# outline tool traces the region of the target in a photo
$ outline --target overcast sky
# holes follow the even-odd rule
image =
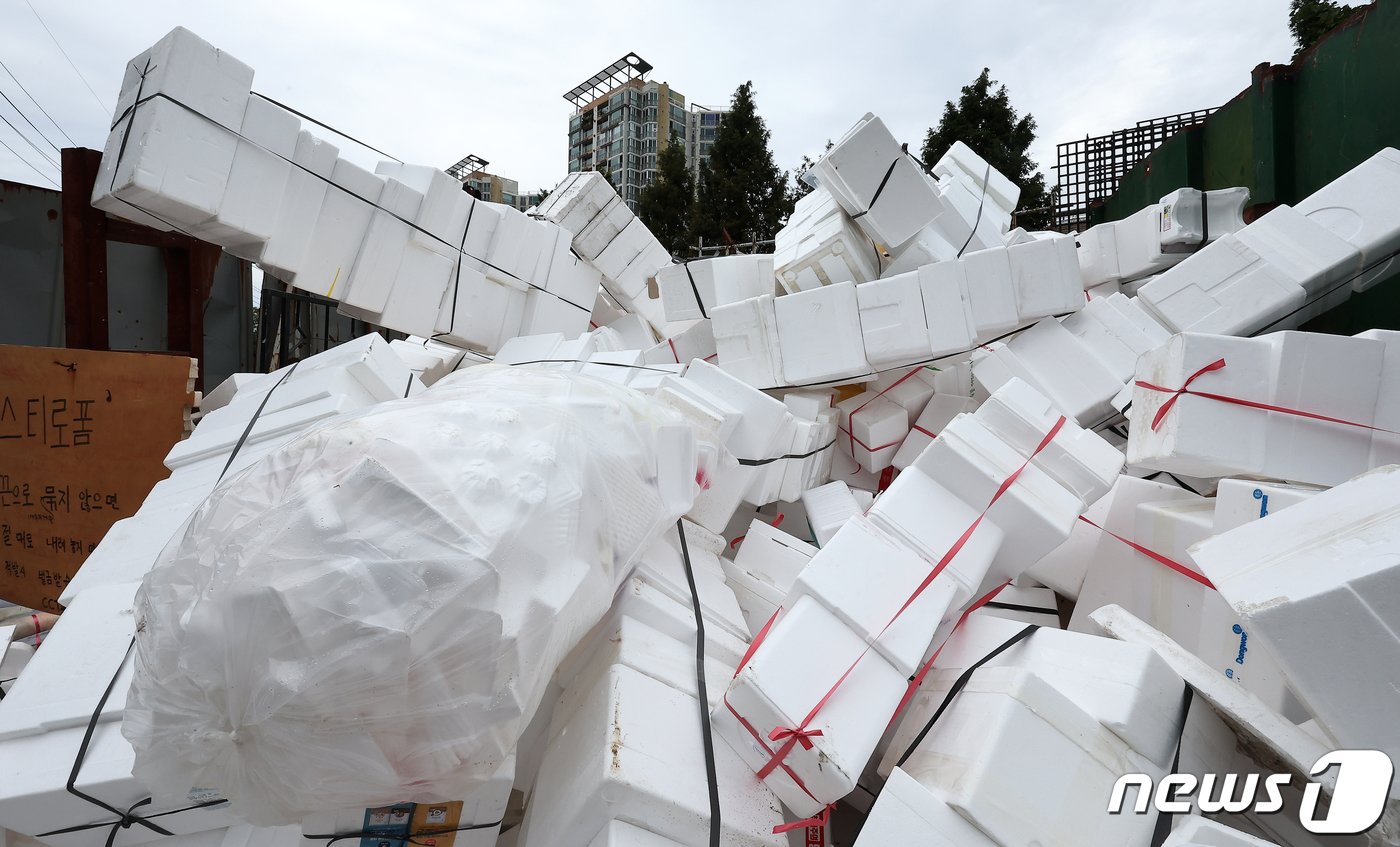
[[[227,0],[93,3],[88,0],[29,0],[97,93],[90,93],[24,0],[0,0],[0,59],[77,144],[102,149],[125,62],[180,24],[255,68],[254,88],[411,162],[448,166],[470,152],[491,161],[490,171],[519,180],[524,190],[553,185],[566,174],[567,90],[631,50],[656,66],[650,78],[669,82],[693,103],[724,105],[738,84],[752,78],[779,167],[790,170],[805,153],[816,153],[869,110],[883,117],[897,137],[916,149],[949,100],[985,66],[1008,88],[1015,108],[1033,113],[1040,127],[1034,153],[1052,185],[1055,143],[1130,126],[1138,120],[1222,104],[1248,85],[1250,69],[1261,62],[1287,62],[1293,50],[1286,23],[1288,0],[1186,0],[1149,4],[1119,0],[927,2],[805,0],[801,2],[623,0],[601,3],[526,0],[382,3]],[[60,147],[66,142],[2,71],[0,89]],[[0,122],[0,138],[55,181],[58,172]],[[0,146],[0,179],[47,183]],[[54,159],[59,156],[0,99],[0,112]],[[342,143],[350,158],[371,166],[379,157]]]

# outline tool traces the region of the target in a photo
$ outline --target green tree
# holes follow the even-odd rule
[[[789,201],[793,203],[811,193],[814,188],[803,181],[803,176],[814,166],[817,160],[803,154],[802,160],[792,173],[791,186],[789,190]],[[833,147],[834,143],[828,138],[823,151],[823,155]],[[818,156],[818,160],[822,157]]]
[[[707,166],[702,167],[696,200],[691,220],[690,241],[702,238],[711,243],[727,240],[738,242],[771,239],[791,210],[792,202],[787,189],[788,174],[778,169],[769,148],[770,133],[762,117],[757,114],[752,81],[739,85],[732,99],[731,109],[719,126]]]
[[[1019,208],[1025,210],[1042,210],[1051,203],[1044,178],[1029,155],[1029,149],[1036,137],[1036,122],[1031,114],[1020,116],[1011,105],[1006,87],[991,79],[989,69],[985,68],[974,82],[962,88],[958,102],[947,102],[938,125],[928,131],[922,150],[922,160],[926,168],[932,168],[956,141],[961,141],[1021,188]],[[1028,229],[1040,229],[1048,226],[1051,219],[1050,211],[1028,211],[1017,215],[1017,224]]]
[[[687,166],[682,142],[673,139],[658,155],[656,176],[652,183],[643,189],[637,200],[637,215],[664,246],[675,255],[685,256],[687,252],[689,223],[695,194],[691,171]]]
[[[1297,46],[1295,57],[1314,45],[1351,14],[1354,10],[1331,0],[1292,0],[1289,13],[1289,28]]]

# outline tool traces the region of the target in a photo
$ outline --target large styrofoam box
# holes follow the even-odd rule
[[[597,682],[547,750],[523,826],[521,845],[543,847],[580,843],[611,820],[629,821],[685,844],[705,843],[710,821],[704,752],[701,743],[699,706],[693,698],[626,666],[614,666]],[[725,843],[737,845],[783,845],[786,839],[771,832],[783,819],[778,803],[747,766],[723,744],[713,748]]]
[[[1116,233],[1116,226],[1112,223],[1103,223],[1092,227],[1077,236],[1077,258],[1086,289],[1100,285],[1120,281],[1121,275],[1118,267]]]
[[[342,309],[347,313],[407,334],[426,336],[433,334],[455,278],[456,259],[436,250],[414,243],[411,238],[399,262],[392,288],[377,318],[366,314],[357,314],[353,309]]]
[[[287,282],[294,282],[296,273],[301,269],[315,228],[317,213],[323,202],[338,155],[336,147],[317,138],[307,130],[300,130],[292,156],[292,164],[281,200],[277,205],[276,221],[259,260],[260,266]]]
[[[905,410],[892,401],[868,390],[837,405],[840,416],[837,443],[837,449],[846,451],[861,466],[873,471],[879,471],[890,466],[894,456],[909,431],[909,426]]]
[[[1382,749],[1393,759],[1400,755],[1400,731],[1393,720],[1400,689],[1400,618],[1394,598],[1400,597],[1400,533],[1400,466],[1385,466],[1283,510],[1210,539],[1192,549],[1191,554],[1257,639],[1269,646],[1294,691],[1330,734],[1346,747]]]
[[[215,47],[183,27],[177,26],[148,49],[127,63],[115,111],[118,116],[138,105],[139,101],[160,95],[182,105],[226,129],[236,131],[240,128],[254,75],[253,69],[230,54]]]
[[[1017,308],[1008,253],[1006,247],[995,247],[965,254],[959,262],[964,266],[977,340],[984,342],[1002,335],[1016,328],[1022,323]]]
[[[858,216],[859,224],[879,242],[892,248],[904,244],[941,212],[936,185],[923,174],[919,166],[901,148],[880,118],[868,112],[813,166],[813,170],[850,215]]]
[[[290,173],[301,121],[295,115],[258,97],[248,99],[240,131],[242,136],[233,160],[227,185],[217,214],[208,221],[186,230],[200,238],[220,244],[233,254],[250,261],[259,261],[266,241],[271,237],[278,215],[278,204],[282,199]]]
[[[986,663],[983,667],[1021,667],[1035,673],[1091,717],[1115,733],[1135,751],[1164,769],[1169,766],[1181,730],[1182,679],[1149,647],[1083,633],[1042,627]],[[969,616],[944,643],[933,666],[940,672],[954,673],[972,666],[1025,629],[1024,623],[983,615]],[[880,765],[880,772],[886,775],[945,698],[921,691],[912,699]]]
[[[1359,250],[1362,255],[1362,266],[1370,267],[1400,248],[1400,211],[1388,201],[1400,188],[1400,151],[1388,146],[1298,203],[1294,208]]]
[[[585,259],[592,262],[634,221],[635,217],[625,202],[614,193],[602,208],[580,229],[575,232],[573,243],[575,250]]]
[[[1190,252],[1213,240],[1244,228],[1243,211],[1250,195],[1248,188],[1237,187],[1203,192],[1192,188],[1182,188],[1160,198],[1161,211],[1159,221],[1160,243],[1164,251],[1173,252],[1177,251]]]
[[[851,517],[863,511],[846,482],[838,479],[804,492],[801,498],[818,547],[824,546]]]
[[[855,284],[846,282],[776,298],[774,302],[777,336],[785,383],[795,385],[817,383],[841,377],[859,375],[867,370]]]
[[[977,385],[992,394],[1017,376],[1050,399],[1058,410],[1085,426],[1094,427],[1115,414],[1109,401],[1122,389],[1122,382],[1059,321],[1047,317],[1003,344],[989,345],[973,353],[973,370]]]
[[[886,847],[890,845],[917,844],[929,847],[997,847],[998,842],[992,840],[971,822],[949,806],[944,798],[918,782],[897,767],[890,775],[861,828],[854,847]]]
[[[1282,204],[1234,234],[1240,243],[1253,250],[1265,261],[1312,294],[1326,290],[1335,282],[1353,277],[1361,268],[1362,256],[1356,248],[1291,207]]]
[[[892,463],[894,467],[903,470],[910,466],[918,456],[948,423],[957,415],[975,410],[977,404],[969,398],[946,394],[935,394],[912,426],[908,435],[896,453]]]
[[[1381,426],[1391,430],[1400,430],[1400,406],[1400,331],[1374,329],[1356,334],[1356,338],[1378,341],[1384,345],[1384,361],[1379,391],[1376,396],[1374,420]],[[1371,456],[1367,467],[1375,467],[1400,461],[1400,435],[1395,432],[1374,431],[1371,440]]]
[[[734,558],[735,565],[771,585],[779,592],[785,594],[802,570],[816,553],[818,548],[776,528],[762,519],[754,518]]]
[[[1075,311],[1083,305],[1083,277],[1080,271],[1073,237],[1067,235],[1024,242],[1006,248],[1011,270],[1011,276],[1017,311],[1022,319],[1063,314]]]
[[[936,178],[953,177],[970,181],[980,189],[985,189],[988,199],[1002,209],[1015,211],[1022,191],[1017,184],[993,167],[982,157],[961,141],[955,141],[931,170]]]
[[[885,278],[915,271],[926,265],[951,261],[957,258],[959,245],[950,244],[942,231],[935,226],[931,225],[926,227],[911,240],[896,250],[891,258],[880,268],[880,277]]]
[[[944,208],[929,227],[961,253],[1003,246],[1007,243],[1003,237],[1010,225],[1010,211],[1000,207],[990,198],[983,195],[980,185],[962,179],[942,179],[939,184],[939,198]]]
[[[1105,814],[1105,802],[1118,778],[1125,772],[1141,772],[1158,779],[1163,772],[1034,673],[1020,668],[998,667],[979,669],[901,768],[919,783],[943,794],[950,805],[1000,844],[1039,844],[1048,847],[1087,847],[1147,843],[1155,824],[1154,816]],[[935,688],[951,685],[950,672],[940,672],[933,681]]]
[[[857,287],[860,321],[866,357],[870,364],[877,366],[917,361],[930,357],[929,333],[919,275],[917,271],[865,283]]]
[[[720,305],[772,293],[774,288],[773,254],[754,254],[717,257],[692,261],[668,267],[657,273],[657,282],[668,321],[701,319],[708,310]]]
[[[1259,330],[1304,304],[1308,296],[1305,289],[1266,262],[1234,235],[1227,235],[1214,242],[1144,285],[1137,292],[1137,300],[1158,317],[1169,330],[1245,335]]]
[[[352,269],[385,184],[383,179],[343,159],[337,161],[332,169],[331,185],[327,188],[302,267],[298,271],[295,282],[298,289],[333,299],[348,287]]]

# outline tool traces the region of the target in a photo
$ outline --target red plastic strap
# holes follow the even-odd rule
[[[873,447],[856,438],[849,430],[838,426],[839,432],[848,436],[851,445],[850,450],[853,459],[855,456],[855,446],[858,445],[865,450],[874,453],[884,449],[902,444],[902,439],[882,445]]]
[[[736,667],[734,678],[736,678],[766,638],[771,628],[782,611],[782,607],[779,607],[755,636]]]
[[[891,466],[882,470],[879,477],[877,487],[877,493],[882,493],[888,489],[892,483],[897,469]]]
[[[32,613],[31,618],[35,628],[35,646],[36,648],[41,645],[42,639],[40,638],[41,628],[39,619],[37,615]]]
[[[1021,466],[1000,485],[987,505],[973,522],[939,560],[927,576],[856,658],[836,682],[793,730],[799,734],[805,732],[815,717],[889,628],[917,599],[956,556],[966,544],[991,508],[1029,466],[1031,462],[1058,434],[1066,422],[1066,418],[1062,415]],[[777,766],[781,765],[798,741],[799,735],[794,734],[786,740],[770,760],[757,774],[760,779],[766,778]]]
[[[911,431],[916,431],[927,435],[931,438],[937,439],[937,433],[932,432],[916,424],[911,427]]]
[[[1213,583],[1202,574],[1157,552],[1106,529],[1087,517],[1081,515],[1079,519],[1127,545],[1136,551],[1197,582],[1210,589],[1215,589]]]
[[[785,741],[789,739],[795,739],[804,749],[810,750],[813,746],[809,738],[823,735],[822,730],[797,730],[776,728],[769,733],[769,739],[773,741]]]
[[[668,337],[667,342],[673,355],[673,359],[675,360],[675,363],[680,364],[680,362],[676,348],[672,339]]]
[[[854,426],[853,421],[855,416],[877,399],[923,370],[925,366],[921,365],[916,367],[863,403],[847,416],[847,425],[851,430],[841,429],[838,424],[838,429],[849,436],[851,441],[851,454],[854,459],[855,444],[860,443],[862,447],[872,452],[900,443],[896,442],[877,448],[871,448],[855,439],[853,434]]]
[[[729,544],[730,549],[737,548],[740,543],[746,538],[746,534],[741,534],[733,539]],[[785,517],[784,513],[778,513],[771,526],[776,529],[781,525]]]
[[[812,817],[776,826],[772,829],[774,834],[779,834],[797,829],[811,827],[824,827],[828,824],[831,812],[834,807],[834,803],[825,805],[818,814]]]

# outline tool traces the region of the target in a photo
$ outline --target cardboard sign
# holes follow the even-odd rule
[[[56,598],[115,521],[132,516],[156,482],[170,475],[162,461],[172,446],[184,436],[193,400],[194,359],[178,356],[0,345],[0,599],[45,611],[61,611]]]

